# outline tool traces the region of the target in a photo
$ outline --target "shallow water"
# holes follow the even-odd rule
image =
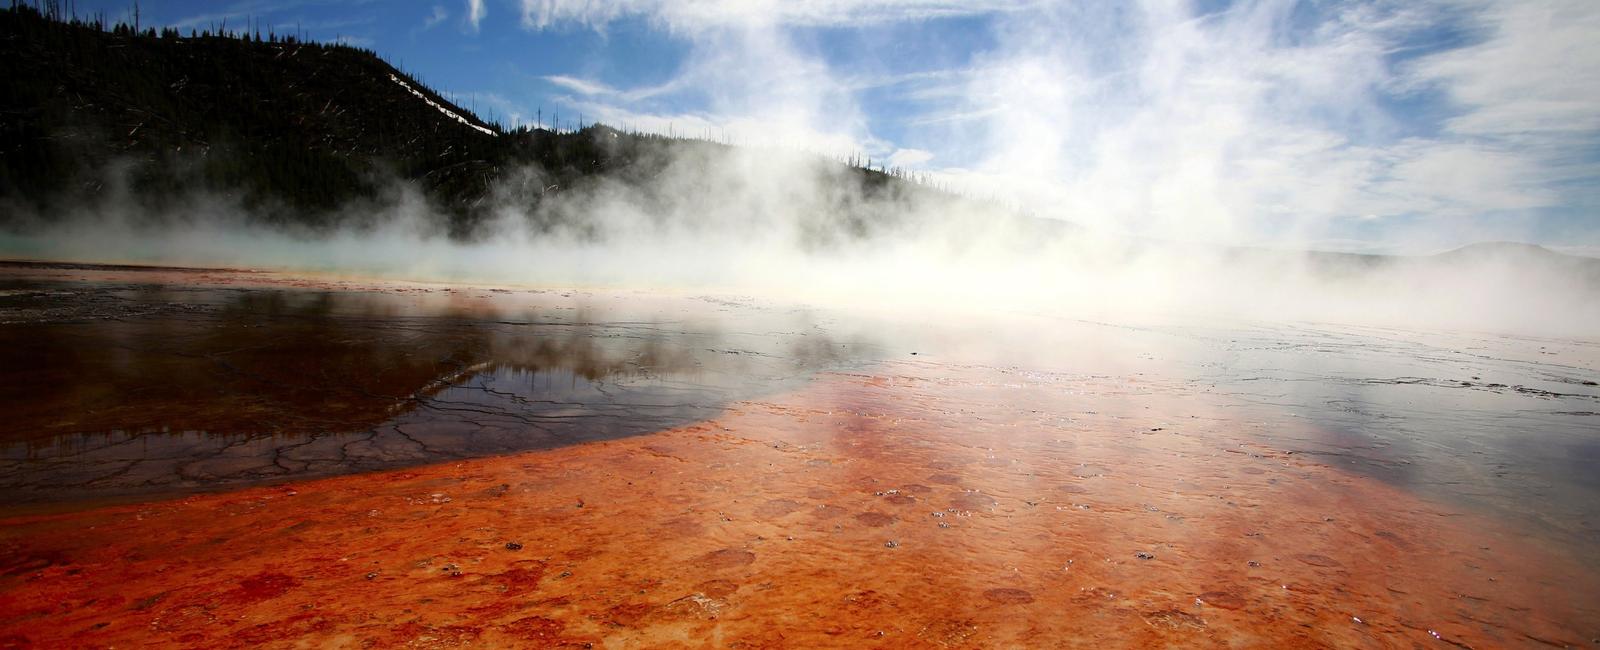
[[[162,495],[387,468],[558,446],[644,433],[711,417],[730,401],[790,387],[820,369],[842,367],[871,347],[866,341],[835,341],[808,312],[759,310],[736,302],[691,298],[660,306],[641,296],[386,286],[376,290],[259,286],[144,284],[153,279],[133,272],[103,283],[17,277],[0,287],[1,402],[12,416],[0,424],[0,488],[10,493],[9,508],[30,503]]]
[[[335,281],[240,273],[12,267],[0,298],[8,420],[0,425],[9,516],[0,535],[0,632],[43,644],[164,643],[193,646],[309,644],[1005,646],[1078,645],[1585,645],[1600,636],[1600,488],[1591,469],[1600,441],[1600,344],[1590,341],[1194,318],[1003,314],[982,318],[821,311],[756,300],[608,291],[541,292]]]
[[[1565,340],[1482,333],[1401,330],[1320,323],[1270,324],[1259,323],[1119,325],[1080,322],[1065,338],[1104,339],[1104,331],[1117,332],[1128,374],[1156,381],[1175,395],[1191,392],[1223,395],[1235,421],[1283,423],[1257,435],[1263,442],[1445,502],[1491,510],[1522,525],[1538,526],[1600,562],[1600,473],[1593,472],[1600,451],[1600,340]]]

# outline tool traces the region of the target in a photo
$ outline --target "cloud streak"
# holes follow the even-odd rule
[[[439,25],[449,17],[449,13],[442,5],[434,5],[430,15],[424,21],[420,31],[427,31]]]
[[[533,30],[571,24],[597,29],[620,19],[643,18],[677,32],[689,32],[760,23],[779,26],[826,27],[848,27],[914,20],[927,20],[1019,10],[1033,3],[1020,0],[995,1],[919,0],[813,0],[805,2],[788,2],[780,0],[614,0],[610,2],[594,2],[587,0],[520,0],[523,26]]]
[[[564,89],[584,96],[599,95],[614,95],[618,94],[614,88],[602,83],[564,75],[549,75],[542,78],[547,82]]]

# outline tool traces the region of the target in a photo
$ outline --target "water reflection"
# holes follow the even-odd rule
[[[0,425],[0,484],[18,503],[167,493],[372,470],[635,435],[710,417],[729,402],[788,387],[816,370],[841,367],[871,346],[859,340],[837,341],[808,312],[774,312],[749,304],[676,301],[672,310],[643,300],[596,299],[577,294],[463,292],[450,290],[362,292],[62,284],[15,287],[1,294],[0,399],[11,415]]]

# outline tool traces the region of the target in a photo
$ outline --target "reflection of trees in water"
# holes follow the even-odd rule
[[[175,492],[372,470],[641,434],[713,416],[728,402],[779,389],[813,371],[845,362],[848,350],[802,318],[748,307],[692,309],[694,301],[671,301],[675,321],[662,318],[642,307],[608,303],[598,309],[538,307],[508,299],[435,293],[73,286],[62,301],[78,301],[75,320],[0,326],[0,400],[10,416],[0,427],[0,482],[19,502]],[[98,312],[100,304],[181,305],[144,318]]]
[[[712,322],[608,321],[584,309],[561,311],[425,296],[388,293],[220,289],[106,288],[87,292],[76,286],[68,301],[185,304],[195,307],[170,316],[0,326],[1,400],[10,415],[0,426],[0,441],[46,441],[65,434],[112,431],[191,431],[288,435],[369,429],[412,407],[416,402],[491,366],[538,372],[568,372],[589,382],[686,377],[693,383],[755,371],[801,371],[840,361],[840,350],[818,331],[802,338],[721,333]]]

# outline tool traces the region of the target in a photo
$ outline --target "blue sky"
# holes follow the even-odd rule
[[[1587,0],[1352,2],[1259,0],[1145,3],[915,0],[680,0],[538,0],[147,2],[140,3],[145,24],[192,27],[261,25],[371,48],[450,97],[506,124],[580,117],[646,130],[709,133],[743,143],[803,149],[838,157],[856,152],[928,173],[970,194],[996,197],[1031,211],[1104,229],[1203,240],[1357,250],[1424,251],[1495,238],[1529,241],[1600,254],[1600,52],[1600,4]],[[78,0],[77,10],[126,18],[131,3]]]

